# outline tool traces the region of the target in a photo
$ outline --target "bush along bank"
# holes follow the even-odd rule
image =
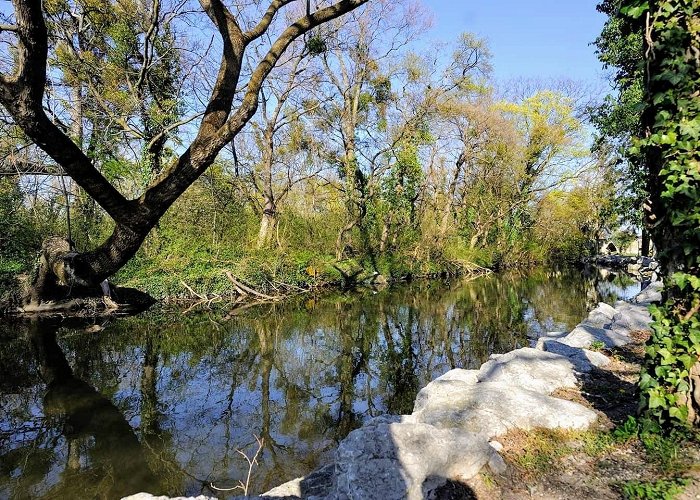
[[[333,257],[303,252],[281,254],[262,251],[228,259],[214,259],[208,256],[181,259],[175,258],[153,261],[136,259],[114,278],[120,284],[142,290],[159,300],[170,303],[221,300],[260,300],[279,299],[300,293],[327,288],[350,288],[356,286],[382,286],[387,284],[421,278],[444,276],[478,276],[492,272],[488,268],[466,261],[456,259],[420,260],[401,255],[385,256],[375,259],[360,257],[336,261]]]

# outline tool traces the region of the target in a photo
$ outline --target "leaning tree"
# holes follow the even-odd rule
[[[168,209],[211,165],[223,147],[230,143],[257,112],[260,88],[284,52],[292,43],[320,25],[357,8],[369,0],[340,0],[312,10],[309,0],[272,0],[251,23],[251,14],[243,6],[227,5],[221,0],[199,0],[199,6],[213,24],[220,39],[222,51],[206,105],[191,143],[149,183],[140,196],[130,200],[101,173],[97,163],[70,137],[66,130],[44,107],[50,72],[50,42],[45,9],[41,0],[12,0],[14,10],[9,23],[0,25],[0,31],[11,34],[12,68],[0,76],[0,102],[26,136],[49,155],[114,221],[113,233],[101,244],[88,252],[76,253],[66,244],[45,245],[43,265],[32,287],[31,302],[36,303],[51,295],[50,283],[64,284],[74,291],[84,287],[93,287],[115,273],[132,258],[148,234]],[[275,30],[280,19],[287,19],[283,30]],[[301,14],[293,20],[294,7]],[[261,40],[266,50],[258,51]]]

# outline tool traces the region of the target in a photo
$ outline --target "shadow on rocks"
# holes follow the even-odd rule
[[[638,409],[639,397],[637,384],[625,380],[614,372],[598,368],[594,368],[581,378],[581,396],[595,409],[605,414],[610,421],[616,425],[623,423],[629,415],[634,415]]]
[[[426,500],[476,500],[477,496],[471,487],[463,483],[437,476],[429,476],[422,485],[423,498]]]

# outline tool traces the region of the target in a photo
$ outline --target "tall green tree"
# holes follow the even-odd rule
[[[94,286],[123,267],[136,252],[148,234],[172,204],[207,170],[223,147],[239,133],[258,109],[260,89],[279,59],[292,42],[318,26],[334,19],[364,4],[368,0],[341,0],[313,11],[309,9],[277,33],[271,28],[272,22],[293,0],[273,0],[266,7],[254,4],[244,13],[245,5],[238,5],[242,10],[232,10],[220,0],[200,0],[200,6],[218,32],[221,54],[216,75],[197,130],[191,143],[160,172],[137,198],[129,199],[100,172],[92,158],[47,114],[44,104],[51,69],[49,57],[49,32],[46,19],[47,5],[39,0],[12,0],[14,10],[11,24],[2,25],[1,30],[13,35],[11,51],[12,70],[0,76],[0,102],[10,115],[16,125],[70,175],[81,188],[101,206],[114,221],[113,233],[101,244],[90,251],[73,255],[65,251],[55,252],[43,270],[50,275],[57,268],[61,269],[59,281],[69,281],[68,285]],[[247,50],[254,42],[270,40],[257,55]],[[39,301],[45,292],[39,285],[45,280],[35,283],[33,301]],[[249,55],[252,60],[252,71],[243,73],[244,62]]]
[[[630,20],[617,15],[620,3],[616,0],[606,0],[597,6],[598,10],[608,16],[602,32],[595,41],[598,57],[606,69],[612,70],[611,82],[616,92],[612,95],[607,95],[602,103],[591,110],[591,119],[598,131],[595,145],[599,154],[607,156],[617,172],[619,179],[619,194],[615,197],[616,211],[621,218],[642,229],[642,255],[649,255],[650,249],[649,234],[643,224],[642,204],[648,195],[644,171],[636,167],[640,160],[637,153],[631,147],[633,138],[642,135],[640,116],[643,105],[644,87],[644,69],[639,63],[644,57],[642,32],[634,27]]]

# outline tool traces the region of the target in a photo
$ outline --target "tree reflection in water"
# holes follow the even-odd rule
[[[119,319],[98,332],[65,324],[35,322],[18,325],[0,324],[0,497],[111,498],[140,491],[171,495],[209,493],[208,482],[228,488],[246,477],[247,464],[236,451],[255,452],[254,434],[264,438],[265,446],[250,489],[257,493],[283,481],[302,475],[331,460],[337,442],[367,419],[383,413],[410,413],[417,390],[431,379],[454,367],[477,368],[490,354],[524,346],[540,332],[572,328],[597,300],[615,300],[615,293],[638,291],[636,283],[578,273],[542,271],[523,275],[505,274],[467,282],[421,282],[380,291],[367,290],[232,311],[187,314],[158,310],[136,317]]]

